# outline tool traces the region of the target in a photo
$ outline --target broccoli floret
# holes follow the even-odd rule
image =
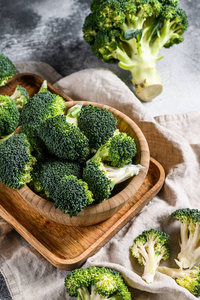
[[[93,203],[94,201],[93,195],[92,193],[88,188],[88,187],[87,183],[73,175],[69,175],[63,177],[54,188],[52,195],[50,195],[54,202],[54,208],[58,208],[66,214],[70,214],[70,217],[78,215],[80,211],[81,211],[87,206]]]
[[[0,180],[7,186],[14,189],[18,189],[31,181],[31,176],[30,174],[34,164],[36,163],[36,158],[31,155],[31,147],[29,143],[25,134],[17,134],[12,136],[1,144],[0,149]]]
[[[106,143],[99,148],[93,158],[97,158],[100,157],[102,161],[103,162],[108,165],[119,168],[132,163],[132,159],[135,155],[137,151],[136,149],[136,145],[134,139],[129,136],[125,133],[119,132],[117,129],[114,135],[114,136],[109,139]]]
[[[13,134],[19,123],[19,119],[20,117],[19,112],[16,105],[12,99],[8,96],[0,95],[0,144],[5,140],[8,138]]]
[[[64,99],[60,96],[52,93],[48,91],[44,91],[36,94],[24,105],[20,116],[20,131],[28,135],[37,136],[37,128],[39,124],[45,120],[50,117],[53,117],[57,115],[64,115],[65,107],[65,103]]]
[[[106,0],[102,1],[96,0],[92,0],[91,5],[91,12],[86,18],[83,27],[83,33],[85,41],[90,44],[92,51],[102,60],[109,63],[118,62],[119,67],[123,69],[128,70],[132,73],[132,83],[134,86],[138,97],[144,101],[152,100],[162,92],[162,88],[161,79],[156,70],[156,61],[162,58],[159,55],[160,50],[164,47],[168,48],[183,41],[183,34],[186,30],[188,25],[187,18],[185,11],[178,7],[179,0],[171,0],[121,0],[117,1],[113,0]]]
[[[117,119],[113,116],[114,115],[105,108],[101,108],[97,106],[91,105],[87,105],[89,106],[85,106],[81,109],[81,113],[79,118],[78,125],[81,131],[86,135],[89,140],[90,145],[93,149],[97,150],[101,145],[105,144],[105,143],[109,138],[113,136],[116,129],[117,121]]]
[[[65,283],[66,289],[70,296],[78,298],[76,299],[89,300],[131,300],[131,295],[120,273],[114,270],[103,267],[98,267],[92,266],[86,269],[76,269],[67,275],[65,279]]]
[[[66,117],[63,115],[58,115],[52,118],[49,118],[45,121],[39,126],[37,131],[40,138],[42,139],[50,153],[60,158],[69,160],[82,162],[87,160],[90,154],[89,143],[87,137],[81,132],[79,128],[67,122],[66,121]]]
[[[20,85],[17,85],[17,86],[13,94],[10,96],[13,100],[17,106],[17,107],[20,113],[22,110],[23,106],[27,103],[29,99],[29,95],[26,89]]]
[[[115,185],[126,180],[131,177],[138,174],[142,166],[140,165],[134,165],[132,164],[126,165],[120,168],[111,167],[106,165],[102,163],[102,162],[99,156],[98,158],[94,158],[90,159],[83,170],[83,180],[86,181],[95,198],[95,203],[99,203],[109,198],[113,189]]]
[[[46,156],[47,158],[49,154],[47,149],[44,143],[41,138],[40,138],[36,135],[26,134],[27,137],[30,144],[31,144],[32,150],[32,154],[35,158],[36,156],[37,161],[42,161],[46,160]]]
[[[196,267],[193,269],[186,269],[188,270],[170,268],[166,267],[158,267],[157,271],[158,271],[171,277],[175,279],[178,284],[182,287],[186,289],[195,296],[197,297],[200,296],[200,267]]]
[[[193,209],[186,208],[182,209],[179,209],[172,213],[172,217],[176,217],[175,218],[180,221],[180,252],[178,255],[178,260],[175,260],[179,267],[182,268],[191,268],[195,265],[196,265],[200,263],[200,211],[196,209]]]
[[[46,157],[46,162],[45,160],[38,163],[37,164],[33,169],[31,173],[32,179],[32,180],[29,185],[31,189],[33,189],[36,193],[45,198],[49,200],[53,200],[52,197],[56,187],[59,183],[62,178],[67,175],[73,175],[77,177],[79,180],[82,176],[82,167],[79,163],[75,162],[71,162],[66,160],[62,160],[54,157]]]
[[[9,58],[3,54],[0,54],[0,86],[4,86],[10,78],[12,78],[16,73],[16,68],[15,66]]]
[[[139,264],[144,265],[144,271],[142,277],[147,283],[151,283],[153,282],[156,271],[162,259],[165,260],[169,257],[169,250],[168,246],[169,242],[169,235],[163,232],[153,229],[147,231],[143,231],[142,234],[135,238],[134,242],[130,249],[131,250],[131,254],[137,259]]]

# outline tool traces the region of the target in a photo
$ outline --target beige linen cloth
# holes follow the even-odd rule
[[[145,230],[154,228],[165,232],[171,236],[170,243],[171,257],[161,265],[176,267],[174,260],[177,256],[179,249],[179,224],[170,217],[171,213],[178,208],[200,208],[200,127],[200,112],[193,112],[181,115],[162,116],[153,118],[129,89],[117,76],[107,69],[91,69],[83,70],[63,78],[49,66],[45,64],[31,62],[16,64],[19,72],[30,72],[40,75],[51,83],[55,83],[55,87],[63,91],[74,100],[85,100],[107,104],[125,113],[137,123],[145,135],[149,145],[151,156],[161,163],[166,173],[165,183],[160,193],[135,217],[98,252],[87,260],[84,267],[92,265],[105,266],[115,269],[122,273],[132,293],[132,299],[143,300],[190,300],[197,299],[185,289],[178,286],[174,280],[163,274],[157,273],[152,284],[145,283],[141,278],[143,267],[138,265],[135,259],[130,256],[129,249],[133,242],[134,238]],[[4,276],[13,299],[18,300],[56,300],[75,299],[68,296],[65,290],[64,279],[67,273],[54,267],[45,259],[14,230],[4,221],[0,219],[0,270]]]

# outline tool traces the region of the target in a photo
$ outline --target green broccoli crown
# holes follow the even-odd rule
[[[3,54],[0,54],[0,86],[4,86],[8,80],[9,79],[13,77],[16,73],[16,68],[15,66],[9,58]]]
[[[137,259],[139,264],[144,265],[144,271],[142,277],[147,283],[152,283],[157,269],[162,259],[165,260],[169,257],[169,246],[168,248],[169,240],[169,235],[163,232],[153,229],[147,231],[143,231],[142,234],[137,237],[136,238],[131,248],[130,249],[133,256]]]
[[[136,145],[134,139],[129,136],[125,133],[119,132],[117,132],[114,136],[109,139],[105,144],[100,147],[93,158],[96,157],[94,158],[100,157],[103,162],[108,165],[119,168],[124,166],[125,165],[132,163],[132,159],[135,155],[137,151],[136,149]]]
[[[77,269],[68,274],[65,280],[65,285],[68,292],[70,296],[88,300],[97,299],[102,300],[107,299],[120,300],[131,300],[131,295],[120,273],[114,270],[104,267],[98,267],[92,266],[86,269]]]
[[[89,105],[82,108],[81,113],[79,119],[78,125],[80,129],[85,135],[89,140],[90,146],[96,150],[103,144],[112,136],[113,136],[116,129],[117,121],[117,119],[113,116],[114,115],[105,108],[100,108],[96,106],[92,105]]]
[[[11,96],[11,97],[17,106],[18,110],[21,112],[23,107],[28,101],[29,99],[29,95],[26,89],[20,85],[17,85],[17,86],[14,92]]]
[[[103,165],[100,158],[94,158],[96,159],[91,159],[83,170],[83,179],[88,185],[94,196],[95,202],[95,203],[99,203],[102,202],[110,197],[112,189],[113,189],[112,181],[107,177],[107,174],[103,167],[102,168]]]
[[[58,95],[52,93],[48,91],[44,91],[34,95],[23,107],[20,117],[21,132],[23,132],[27,134],[37,135],[36,130],[37,126],[48,118],[53,117],[57,115],[64,115],[65,107],[65,102],[63,98]]]
[[[4,138],[5,136],[9,135],[14,132],[17,127],[19,123],[19,119],[20,117],[19,112],[16,105],[12,99],[8,96],[0,95],[0,139]]]
[[[179,278],[176,279],[176,282],[181,286],[185,288],[196,297],[200,296],[200,267],[194,267],[196,268],[188,271],[190,272],[185,272],[185,274],[183,277]]]
[[[31,173],[32,177],[32,181],[30,184],[31,189],[32,189],[37,193],[42,193],[43,197],[49,199],[53,200],[52,197],[54,193],[55,189],[55,186],[59,185],[60,180],[65,176],[72,175],[73,175],[80,179],[82,176],[82,166],[78,163],[60,159],[55,157],[51,157],[50,156],[46,157],[46,162],[45,159],[41,161],[35,165]]]
[[[30,174],[33,168],[33,166],[36,162],[36,158],[31,155],[31,148],[27,138],[24,134],[18,134],[12,136],[1,144],[0,149],[0,179],[5,185],[15,189],[19,189],[27,183],[31,181],[31,176]]]
[[[132,82],[136,90],[137,95],[143,100],[147,101],[151,100],[161,93],[162,90],[161,79],[156,70],[156,61],[162,57],[157,56],[163,47],[168,48],[183,41],[183,34],[186,30],[188,25],[187,17],[185,11],[178,7],[179,2],[176,0],[106,0],[102,1],[98,0],[91,1],[91,12],[86,18],[83,27],[83,35],[86,42],[90,44],[92,50],[102,61],[110,63],[117,62],[122,69],[129,70],[132,74]]]
[[[48,150],[51,154],[55,155],[60,158],[65,159],[69,159],[69,160],[82,162],[88,159],[90,154],[89,143],[87,138],[80,130],[80,129],[71,124],[66,121],[66,117],[63,115],[58,115],[52,118],[49,118],[39,126],[37,131],[39,136],[44,142]]]
[[[66,214],[70,214],[70,217],[78,215],[80,211],[81,211],[88,205],[89,205],[94,202],[93,196],[91,191],[88,188],[88,187],[87,183],[73,175],[66,175],[58,182],[56,186],[54,186],[54,190],[51,198],[53,199],[55,208],[58,208]]]
[[[191,226],[191,225],[196,223],[200,223],[200,211],[198,209],[182,208],[184,209],[179,209],[175,211],[172,213],[172,217],[174,217],[182,223],[186,223]]]

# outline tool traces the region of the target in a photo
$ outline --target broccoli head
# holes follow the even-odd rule
[[[18,110],[21,112],[24,105],[28,102],[29,98],[29,95],[26,89],[20,85],[17,85],[17,86],[13,94],[10,96],[13,100],[17,106]]]
[[[61,178],[61,179],[54,188],[54,190],[51,198],[53,199],[54,204],[55,208],[58,208],[66,214],[70,214],[70,217],[75,216],[77,216],[84,208],[85,207],[93,203],[94,201],[93,195],[92,193],[88,188],[88,187],[87,183],[73,175],[67,175]]]
[[[129,136],[125,133],[119,132],[117,129],[114,135],[114,136],[110,138],[107,142],[98,149],[96,153],[93,157],[94,158],[100,157],[103,162],[108,165],[119,168],[132,163],[132,159],[135,155],[137,151],[136,149],[136,145],[134,139]]]
[[[16,68],[15,66],[9,58],[3,54],[0,54],[0,86],[4,86],[10,78],[12,78],[16,73]]]
[[[132,73],[132,82],[139,98],[145,101],[151,100],[157,96],[162,92],[162,88],[161,79],[156,70],[156,61],[162,58],[159,55],[160,50],[164,47],[168,48],[183,41],[183,34],[186,30],[188,25],[187,18],[185,11],[178,7],[179,0],[122,0],[117,1],[113,0],[92,0],[91,5],[91,11],[84,21],[83,28],[83,33],[85,41],[90,44],[92,51],[102,60],[109,63],[118,62],[119,67],[123,69],[128,70]]]
[[[43,161],[39,161],[36,166],[35,165],[31,173],[32,179],[32,180],[29,184],[30,188],[34,190],[36,193],[45,198],[49,200],[53,200],[52,196],[55,190],[55,188],[59,183],[62,178],[67,175],[73,175],[77,177],[79,180],[82,176],[82,166],[78,163],[60,159],[53,157],[47,156]]]
[[[34,95],[23,107],[20,117],[20,131],[28,135],[36,135],[37,137],[37,130],[36,130],[39,124],[47,119],[47,118],[56,116],[57,115],[64,115],[65,107],[65,102],[63,98],[58,95],[52,93],[48,91],[43,91],[45,92],[40,92]]]
[[[82,162],[87,160],[90,154],[89,143],[87,137],[81,132],[79,128],[71,124],[66,121],[66,116],[62,115],[58,115],[52,118],[49,118],[45,121],[39,126],[37,131],[40,138],[42,139],[50,153],[60,158],[69,160]]]
[[[111,137],[113,136],[116,129],[117,121],[117,119],[113,116],[114,115],[105,108],[101,108],[90,104],[91,105],[85,106],[81,109],[81,113],[79,117],[78,125],[81,131],[86,135],[89,140],[89,141],[91,148],[95,149],[96,150],[102,145]]]
[[[200,296],[200,267],[196,267],[193,269],[186,269],[188,270],[179,269],[164,267],[158,267],[157,271],[158,271],[171,277],[175,279],[178,284],[182,287],[186,289],[192,294],[197,297]]]
[[[151,283],[153,282],[156,271],[162,259],[165,260],[169,257],[169,250],[168,246],[169,242],[169,235],[163,232],[153,229],[147,231],[143,231],[142,234],[135,238],[134,242],[130,249],[131,250],[131,254],[137,259],[139,264],[144,265],[144,271],[142,277],[147,283]]]
[[[172,217],[175,217],[180,223],[180,252],[178,255],[178,260],[175,260],[179,267],[184,268],[191,268],[196,265],[200,263],[200,211],[197,209],[182,208],[184,209],[179,209],[175,211],[172,213]]]
[[[31,176],[30,174],[33,168],[33,166],[36,162],[36,158],[31,155],[31,147],[29,143],[25,134],[17,134],[12,136],[1,144],[0,149],[0,180],[7,186],[14,189],[18,189],[31,181]]]
[[[142,166],[140,165],[135,165],[131,164],[123,166],[124,167],[119,168],[108,166],[102,163],[100,157],[96,158],[93,158],[88,161],[83,171],[83,180],[86,181],[95,198],[95,203],[99,203],[109,198],[113,189],[115,185],[126,180],[131,177],[138,174]]]
[[[66,289],[68,293],[71,297],[77,297],[77,299],[88,300],[120,300],[131,300],[131,295],[120,273],[114,270],[108,268],[92,266],[86,269],[76,269],[67,275],[65,279],[65,283]]]
[[[11,135],[13,134],[19,123],[19,119],[20,117],[19,112],[16,105],[12,99],[8,96],[0,95],[0,144]]]

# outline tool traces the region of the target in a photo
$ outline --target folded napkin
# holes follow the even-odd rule
[[[165,184],[159,194],[151,200],[149,204],[121,230],[102,248],[94,255],[87,260],[83,267],[87,267],[91,265],[110,267],[122,273],[126,282],[130,289],[133,300],[190,300],[197,299],[185,289],[178,286],[174,280],[167,276],[157,272],[155,280],[151,285],[146,283],[140,278],[143,268],[137,264],[136,260],[130,257],[129,249],[133,242],[134,238],[145,230],[153,228],[165,232],[171,236],[170,246],[171,254],[169,259],[161,264],[172,267],[176,267],[174,260],[179,252],[179,224],[170,218],[171,213],[178,208],[200,208],[199,196],[200,192],[199,180],[200,176],[200,112],[195,112],[179,115],[169,115],[153,118],[129,89],[117,76],[107,69],[91,69],[83,70],[63,78],[49,66],[44,63],[29,63],[17,64],[18,72],[31,72],[42,76],[73,99],[78,100],[85,100],[107,104],[123,112],[135,121],[144,133],[149,145],[151,156],[161,163],[165,170],[166,174]],[[45,259],[14,230],[4,220],[0,220],[0,270],[4,276],[13,300],[59,300],[72,299],[65,290],[64,279],[68,272],[59,270],[53,266]]]

